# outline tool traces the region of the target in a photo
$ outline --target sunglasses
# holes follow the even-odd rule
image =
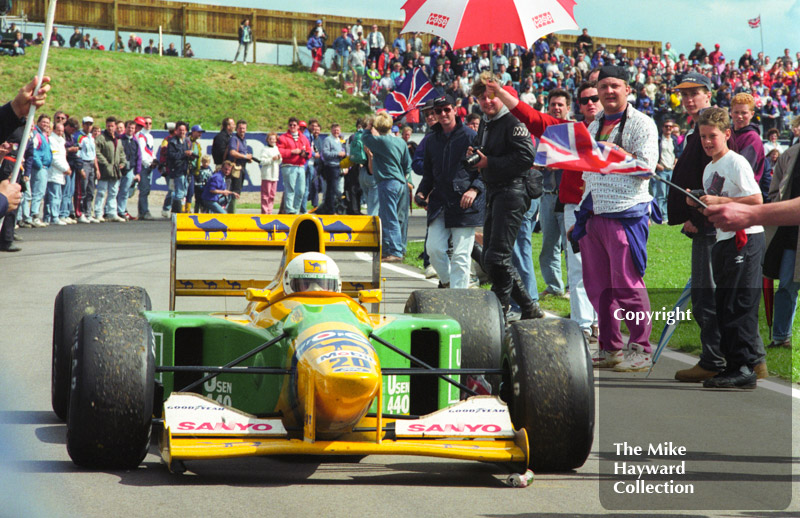
[[[434,108],[433,112],[437,115],[441,115],[443,113],[449,113],[453,111],[451,107],[446,107],[442,108]]]
[[[600,99],[598,95],[594,95],[592,96],[580,97],[579,101],[581,105],[587,105],[590,101],[594,103],[597,103]]]

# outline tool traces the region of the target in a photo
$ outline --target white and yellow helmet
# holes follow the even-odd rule
[[[319,291],[341,292],[341,284],[338,266],[333,260],[324,254],[317,252],[307,252],[297,256],[289,262],[284,271],[283,286],[286,295],[299,292]]]

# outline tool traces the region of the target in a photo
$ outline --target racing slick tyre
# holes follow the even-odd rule
[[[75,465],[94,468],[129,469],[138,466],[149,449],[152,424],[154,381],[153,333],[148,321],[139,315],[101,314],[85,316],[81,321],[73,350],[73,362],[71,376],[70,404],[67,420],[67,450]]]
[[[460,323],[461,329],[461,368],[499,368],[501,364],[501,355],[504,327],[503,309],[494,293],[487,290],[465,289],[431,289],[413,291],[405,305],[405,313],[432,313],[444,314]],[[501,380],[499,376],[486,376],[496,394]]]
[[[77,327],[84,315],[91,315],[101,311],[106,314],[137,314],[142,311],[151,309],[151,301],[146,291],[141,287],[110,285],[70,285],[62,288],[55,299],[52,347],[51,398],[53,411],[62,420],[66,420],[69,403],[69,396],[71,353]]]
[[[595,403],[592,363],[585,337],[576,322],[565,319],[522,320],[512,324],[506,336],[503,360],[504,371],[501,398],[508,404],[513,424],[518,429],[524,427],[527,431],[530,450],[530,466],[534,471],[553,472],[568,471],[582,466],[589,455],[593,440]]]

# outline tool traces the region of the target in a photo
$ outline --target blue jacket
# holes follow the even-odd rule
[[[478,172],[465,170],[461,163],[476,136],[474,131],[461,123],[457,118],[455,129],[449,134],[445,134],[440,124],[434,125],[432,133],[426,137],[424,149],[423,176],[417,192],[429,197],[427,215],[429,224],[444,211],[445,228],[464,227],[475,227],[483,225],[485,217],[485,188]],[[479,192],[470,208],[465,210],[460,207],[460,202],[463,195],[469,188],[474,188]]]
[[[326,166],[334,168],[339,168],[342,159],[339,155],[344,149],[340,140],[332,135],[322,140],[320,152],[322,156],[322,160]]]
[[[343,35],[336,38],[333,43],[333,47],[337,55],[343,55],[350,52],[354,44],[353,40],[348,36]]]
[[[39,170],[43,168],[48,168],[52,162],[52,153],[48,137],[36,126],[33,131],[33,139],[34,143],[33,156],[33,164],[34,170]]]

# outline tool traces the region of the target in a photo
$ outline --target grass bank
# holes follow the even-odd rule
[[[250,131],[285,130],[286,122],[291,115],[305,120],[312,117],[320,119],[323,129],[338,121],[348,130],[357,117],[369,113],[369,106],[359,98],[343,96],[338,92],[334,81],[311,74],[306,68],[253,64],[246,66],[227,62],[62,48],[52,48],[49,54],[47,72],[52,79],[52,88],[43,112],[50,114],[59,109],[80,117],[91,115],[97,120],[110,115],[126,119],[145,114],[153,116],[155,129],[162,128],[164,122],[183,119],[192,124],[201,124],[204,128],[216,130],[224,116],[247,120]],[[25,56],[14,57],[0,56],[0,63],[7,78],[0,87],[3,102],[13,97],[23,82],[35,75],[42,47],[29,47]]]

